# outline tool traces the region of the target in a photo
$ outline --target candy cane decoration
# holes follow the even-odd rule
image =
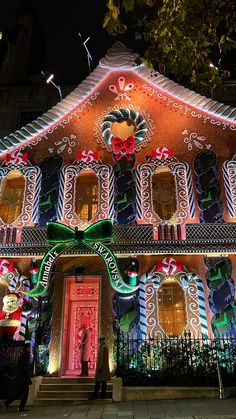
[[[189,209],[191,218],[195,218],[196,217],[195,204],[193,189],[192,174],[190,168],[188,164],[184,162],[181,163],[184,165],[186,171],[187,181],[188,194],[189,204]]]
[[[147,334],[146,327],[146,292],[145,290],[147,280],[151,280],[153,284],[154,288],[158,289],[160,285],[160,278],[157,274],[153,273],[147,273],[140,278],[139,296],[140,312],[140,325],[141,339],[145,339]]]
[[[82,161],[88,163],[92,162],[93,161],[98,161],[98,151],[86,150],[81,151],[83,152],[78,152],[76,155],[76,160],[78,161]]]
[[[227,201],[228,211],[230,217],[233,218],[235,217],[236,209],[236,163],[235,159],[230,161],[226,161],[223,165],[223,170],[225,189]]]
[[[0,259],[0,283],[2,283],[6,285],[8,287],[11,280],[14,278],[15,274],[14,275],[15,269],[13,263],[8,261],[4,259]]]
[[[155,150],[152,150],[151,155],[153,159],[157,159],[158,160],[163,161],[167,159],[173,158],[173,149],[162,146],[164,147],[159,147]]]
[[[13,263],[8,261],[5,259],[0,259],[0,275],[6,275],[6,274],[14,272],[14,267]]]
[[[199,308],[201,325],[202,337],[204,338],[208,338],[208,331],[206,314],[206,310],[204,294],[204,290],[202,281],[200,277],[193,273],[188,273],[186,276],[188,282],[195,280],[197,285],[198,294]]]
[[[25,340],[26,332],[27,321],[27,317],[30,311],[27,312],[23,311],[21,317],[21,323],[19,329],[19,339],[21,340]],[[17,279],[18,283],[21,283],[24,290],[25,291],[29,291],[30,289],[30,280],[26,277],[23,275],[18,275],[16,279]],[[30,299],[28,296],[24,295],[23,302],[23,304],[30,301]]]

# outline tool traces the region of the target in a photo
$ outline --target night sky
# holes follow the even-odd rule
[[[106,10],[106,6],[107,0],[57,0],[3,0],[1,5],[0,20],[0,29],[11,29],[16,22],[16,12],[23,2],[31,3],[35,16],[40,28],[38,32],[38,37],[45,42],[45,54],[38,54],[37,47],[34,51],[34,59],[35,65],[32,72],[40,74],[41,69],[55,74],[55,82],[62,84],[73,84],[78,85],[89,73],[88,69],[86,52],[78,35],[79,31],[82,35],[82,39],[86,40],[89,35],[91,37],[87,44],[90,52],[93,58],[93,69],[98,63],[99,59],[103,57],[110,46],[118,39],[125,43],[127,47],[131,48],[142,56],[145,49],[140,41],[134,41],[130,27],[125,35],[118,38],[109,35],[102,27],[103,20]],[[236,52],[231,51],[228,56],[224,60],[227,68],[231,71],[231,78],[236,77]]]
[[[41,28],[46,47],[45,61],[38,70],[39,74],[41,69],[46,70],[55,74],[55,81],[58,80],[61,84],[72,83],[79,84],[88,74],[87,58],[85,49],[81,44],[81,40],[78,35],[79,31],[81,33],[84,41],[89,35],[91,38],[87,44],[94,61],[94,67],[98,63],[99,59],[103,57],[110,46],[115,42],[116,38],[108,35],[106,31],[102,28],[102,23],[106,8],[106,0],[86,0],[82,2],[81,0],[57,0],[32,0],[31,2]],[[0,23],[1,28],[9,29],[16,23],[16,10],[22,4],[22,0],[5,0],[1,6]]]

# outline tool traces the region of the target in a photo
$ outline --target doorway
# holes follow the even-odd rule
[[[71,377],[79,375],[81,372],[80,353],[79,345],[81,340],[82,329],[81,325],[85,322],[87,323],[90,331],[90,347],[89,376],[93,378],[95,371],[97,354],[98,334],[98,327],[99,295],[99,277],[83,277],[83,282],[76,282],[75,277],[70,277],[66,279],[63,326],[62,337],[62,362],[61,375]]]

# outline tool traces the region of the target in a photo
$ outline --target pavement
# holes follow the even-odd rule
[[[29,406],[30,412],[17,412],[17,406],[11,406],[7,412],[4,406],[0,405],[0,418],[5,419],[18,418],[23,417],[27,419],[61,419],[63,418],[78,419],[162,419],[166,418],[171,419],[223,419],[236,419],[236,398],[222,399],[214,399],[198,399],[147,401],[120,402],[104,401],[92,401],[81,403],[80,405],[46,406]]]

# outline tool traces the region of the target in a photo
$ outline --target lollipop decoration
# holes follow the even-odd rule
[[[6,163],[12,164],[15,165],[19,165],[23,163],[27,163],[28,155],[28,153],[26,152],[22,152],[18,150],[16,150],[11,153],[7,153],[6,156]]]
[[[183,270],[183,266],[180,261],[174,259],[170,257],[166,257],[168,258],[164,258],[162,261],[157,263],[157,272],[162,272],[166,274],[171,275],[175,273],[177,270],[177,272],[181,272]]]
[[[76,155],[76,160],[78,161],[82,161],[88,163],[92,162],[93,161],[98,161],[98,152],[96,151],[88,150],[84,150],[81,152],[79,151]]]
[[[163,161],[169,158],[172,158],[173,156],[173,150],[172,148],[168,148],[164,146],[163,147],[159,147],[155,150],[152,150],[151,155],[153,159],[157,159],[158,160]]]

